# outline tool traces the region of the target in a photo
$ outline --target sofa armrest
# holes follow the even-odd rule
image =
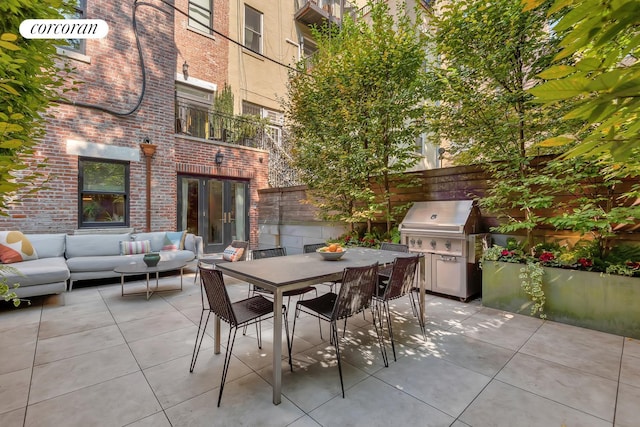
[[[194,252],[196,259],[202,258],[204,254],[203,244],[203,240],[202,236],[200,236],[189,233],[185,238],[184,247],[187,250]]]

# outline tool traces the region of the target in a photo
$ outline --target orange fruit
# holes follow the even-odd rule
[[[336,244],[331,244],[328,249],[329,252],[336,252],[338,247],[338,245]]]

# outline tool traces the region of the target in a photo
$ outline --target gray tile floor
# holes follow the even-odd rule
[[[428,296],[428,336],[425,342],[405,299],[393,304],[398,360],[384,369],[368,314],[349,321],[343,352],[346,398],[342,399],[334,352],[326,341],[320,339],[317,319],[299,317],[294,344],[294,373],[289,371],[283,359],[283,400],[277,407],[271,403],[271,323],[263,324],[263,349],[257,348],[254,328],[245,336],[238,336],[220,409],[216,405],[223,355],[213,355],[211,335],[206,338],[194,373],[188,372],[200,311],[200,294],[190,275],[185,275],[184,290],[153,295],[148,302],[143,296],[121,297],[119,284],[79,288],[66,295],[66,305],[60,305],[58,297],[35,298],[32,305],[15,310],[3,304],[0,311],[0,424],[5,427],[22,426],[369,426],[638,426],[637,409],[640,402],[640,341],[484,308],[478,299],[466,304],[447,298]],[[245,298],[248,285],[227,279],[232,299]],[[176,286],[177,276],[161,278],[161,287]],[[129,282],[127,292],[142,286],[141,282]],[[323,323],[323,338],[328,338],[328,330]]]

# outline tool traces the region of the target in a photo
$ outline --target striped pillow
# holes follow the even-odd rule
[[[144,240],[140,241],[120,241],[120,254],[122,255],[141,254],[151,252],[151,244],[149,240]]]

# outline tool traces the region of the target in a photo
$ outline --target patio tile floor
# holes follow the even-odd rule
[[[280,406],[271,404],[271,348],[272,322],[263,322],[263,349],[257,349],[255,328],[250,328],[246,336],[238,335],[220,409],[216,405],[223,355],[214,355],[211,324],[193,374],[188,371],[200,313],[200,290],[187,273],[183,291],[154,294],[148,302],[144,296],[120,296],[120,283],[76,288],[67,294],[64,306],[56,296],[32,298],[32,305],[14,309],[5,303],[0,309],[0,426],[28,426],[326,426],[384,426],[393,425],[448,426],[637,426],[636,408],[640,399],[640,341],[486,308],[477,299],[467,303],[432,295],[427,295],[427,341],[422,336],[407,299],[397,300],[393,306],[397,362],[391,357],[390,366],[384,369],[369,313],[349,320],[344,340],[343,363],[346,398],[342,399],[334,351],[328,343],[328,327],[322,323],[324,341],[320,339],[318,321],[308,316],[297,320],[294,344],[294,373],[283,358],[283,397]],[[226,277],[232,300],[247,297],[247,284]],[[160,287],[175,287],[176,275],[160,278]],[[143,281],[124,284],[131,291],[144,287]],[[223,346],[227,330],[223,323]],[[328,289],[318,285],[319,293]]]

